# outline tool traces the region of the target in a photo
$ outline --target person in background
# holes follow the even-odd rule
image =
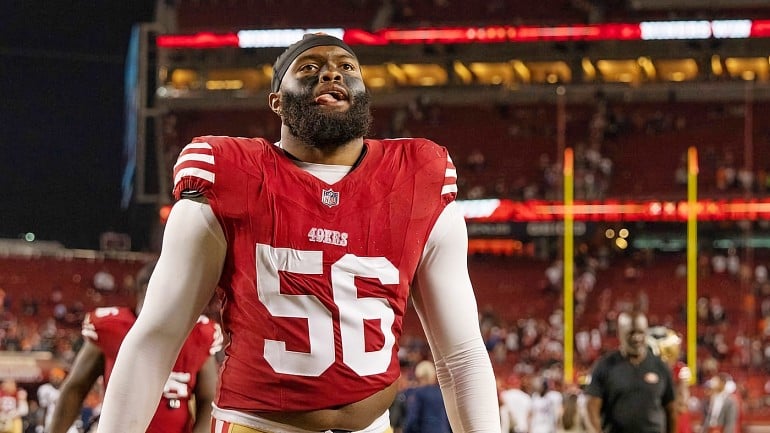
[[[406,402],[406,418],[403,428],[403,433],[451,433],[451,430],[440,388],[437,381],[435,367],[432,361],[424,360],[415,365],[415,375],[418,385],[408,394]]]
[[[581,390],[576,386],[568,386],[565,390],[563,397],[562,412],[559,432],[585,432],[585,427],[582,423],[579,404],[580,406]]]
[[[222,348],[222,336],[219,325],[201,315],[195,322],[159,394],[160,402],[156,407],[153,420],[146,431],[152,433],[207,433],[209,429],[209,418],[215,390],[217,365],[214,356]],[[61,386],[61,392],[48,433],[66,433],[75,420],[80,416],[84,401],[99,377],[104,375],[104,381],[108,386],[117,353],[128,331],[133,325],[144,304],[145,292],[156,264],[152,262],[141,269],[137,276],[137,304],[135,310],[125,307],[101,307],[87,314],[82,326],[82,333],[85,340],[68,375]],[[140,387],[144,385],[135,381],[143,376],[134,376],[134,387]]]
[[[164,382],[187,332],[218,287],[223,295],[222,321],[230,341],[221,367],[211,432],[315,432],[333,430],[384,432],[389,428],[388,410],[397,394],[400,371],[398,352],[404,317],[410,297],[425,332],[453,431],[497,433],[500,427],[495,378],[480,330],[477,305],[467,267],[467,231],[463,213],[457,203],[457,171],[446,149],[424,138],[365,139],[371,124],[370,101],[357,56],[345,42],[327,34],[308,34],[285,50],[276,60],[268,106],[282,121],[280,141],[273,143],[263,138],[208,136],[194,138],[182,151],[173,170],[175,202],[166,224],[160,257],[142,312],[123,343],[106,392],[99,433],[143,432],[150,421]],[[135,371],[144,372],[143,387],[135,386]]]
[[[548,395],[549,390],[548,381],[543,377],[538,377],[533,382],[533,389],[531,407],[529,419],[529,433],[556,433],[560,421],[562,400],[561,398],[557,401]]]
[[[44,429],[49,429],[54,415],[55,407],[60,395],[60,387],[66,375],[65,371],[58,367],[54,367],[49,371],[48,376],[49,380],[37,389],[38,404],[45,412],[44,425]],[[73,422],[67,433],[78,433],[77,422]]]
[[[415,380],[408,374],[402,374],[398,380],[399,386],[399,390],[389,409],[389,413],[390,423],[393,433],[402,433],[404,424],[406,420],[407,400],[410,393],[415,389],[416,385]]]
[[[0,385],[0,433],[22,433],[23,429],[23,423],[22,418],[29,413],[28,392],[24,389],[19,387],[14,379],[4,379]]]
[[[500,392],[501,428],[503,433],[527,433],[529,418],[532,402],[532,398],[528,392],[530,388],[530,377],[521,378],[513,373],[506,380],[506,388]]]
[[[45,410],[39,406],[38,402],[33,399],[29,399],[28,402],[29,409],[27,415],[22,418],[22,429],[23,433],[40,433],[44,432],[45,416]]]
[[[671,329],[664,327],[657,326],[650,329],[649,334],[651,338],[651,347],[654,353],[659,356],[668,365],[671,370],[675,388],[675,404],[677,411],[677,433],[692,433],[692,425],[688,402],[690,398],[690,386],[692,379],[692,373],[688,366],[680,359],[681,355],[681,347],[682,339],[676,332]]]
[[[617,329],[620,348],[608,353],[598,360],[592,370],[590,380],[585,391],[589,395],[588,408],[590,424],[595,431],[610,433],[633,432],[660,433],[676,433],[676,415],[675,396],[671,372],[667,365],[658,357],[649,352],[647,342],[648,321],[645,315],[639,312],[625,313],[618,314]]]
[[[739,404],[737,399],[734,394],[734,387],[727,387],[733,379],[726,373],[719,373],[710,378],[707,384],[710,395],[705,416],[703,422],[703,433],[737,433],[740,431],[738,422],[739,418]]]

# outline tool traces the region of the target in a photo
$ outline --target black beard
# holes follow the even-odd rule
[[[363,90],[349,93],[350,107],[346,112],[325,112],[322,107],[316,104],[311,89],[307,89],[299,93],[282,92],[282,101],[281,105],[284,123],[292,134],[306,144],[313,146],[325,151],[332,150],[356,138],[363,137],[368,133],[372,122],[372,116],[370,110],[371,97],[367,91]]]

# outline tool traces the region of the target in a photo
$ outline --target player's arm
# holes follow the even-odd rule
[[[737,433],[741,431],[738,427],[738,417],[740,409],[738,401],[732,396],[728,396],[726,401],[724,404],[729,406],[725,412],[725,421],[723,429],[723,433]]]
[[[22,388],[18,390],[17,395],[17,401],[16,416],[21,417],[26,417],[29,413],[29,409],[28,394],[26,390]]]
[[[588,419],[593,432],[602,432],[601,423],[601,415],[602,399],[593,395],[588,395],[587,408]]]
[[[496,384],[490,360],[479,329],[477,305],[467,268],[467,231],[463,215],[456,203],[452,202],[447,206],[439,217],[431,233],[415,278],[412,290],[413,301],[432,351],[437,370],[437,375],[453,432],[500,432],[500,426]]]
[[[224,261],[226,248],[223,232],[208,204],[183,198],[174,205],[166,225],[160,257],[150,279],[142,310],[122,344],[106,392],[98,432],[103,433],[138,433],[146,430],[157,407],[163,388],[178,354],[187,336],[214,292],[219,279]],[[136,384],[136,372],[142,372],[141,387]]]
[[[677,415],[678,413],[677,408],[676,401],[672,401],[666,404],[664,408],[666,416],[666,424],[668,433],[677,433]]]
[[[195,424],[193,428],[193,433],[210,433],[211,427],[211,414],[212,406],[215,396],[215,392],[218,375],[217,363],[214,356],[210,356],[205,362],[197,375],[197,381],[195,391],[195,401],[196,405]]]
[[[664,373],[666,386],[662,398],[662,403],[664,408],[666,419],[666,428],[668,433],[676,433],[677,431],[678,414],[677,389],[676,391],[671,369],[661,361],[661,369]]]
[[[676,398],[675,402],[678,413],[686,412],[689,410],[687,404],[689,397],[689,383],[685,381],[681,381],[675,385]]]
[[[89,340],[86,340],[77,355],[70,371],[60,387],[60,394],[55,407],[53,417],[47,433],[66,433],[80,414],[84,400],[96,381],[104,373],[104,355],[100,348]]]

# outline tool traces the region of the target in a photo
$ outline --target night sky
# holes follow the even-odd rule
[[[38,239],[59,241],[69,248],[98,248],[99,233],[108,230],[130,232],[137,229],[137,210],[120,208],[120,188],[124,108],[123,93],[124,65],[131,28],[134,23],[152,21],[155,1],[143,0],[72,1],[58,0],[4,0],[0,20],[0,185],[3,195],[0,205],[0,238],[17,238],[23,233],[34,232]]]

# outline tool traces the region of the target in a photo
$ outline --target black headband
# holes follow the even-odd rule
[[[277,59],[273,66],[273,75],[271,85],[272,92],[278,92],[283,78],[290,65],[300,54],[311,48],[319,46],[337,46],[342,48],[355,57],[352,49],[344,42],[338,38],[325,34],[305,34],[302,39],[288,47]]]

